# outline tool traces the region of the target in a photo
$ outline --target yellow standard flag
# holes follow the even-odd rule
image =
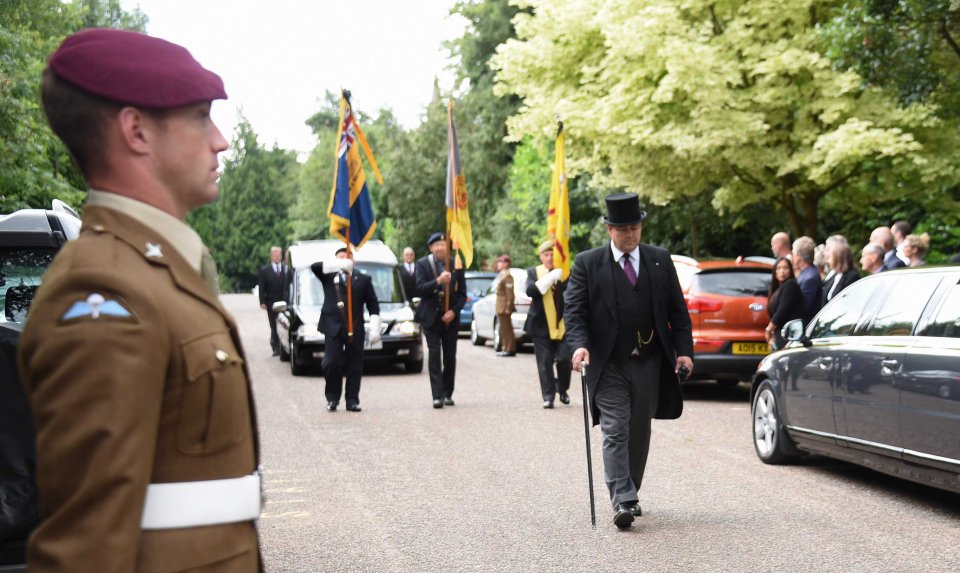
[[[471,266],[473,257],[472,231],[468,208],[468,201],[465,180],[460,159],[459,147],[456,130],[454,125],[452,112],[454,104],[451,99],[448,106],[448,161],[445,196],[448,237],[453,245],[453,249],[462,251],[466,267]]]
[[[562,270],[561,280],[567,280],[570,274],[570,268],[571,262],[569,248],[570,223],[569,197],[565,169],[563,123],[558,121],[558,132],[556,140],[555,160],[547,219],[547,232],[549,239],[554,240],[554,250],[553,255],[554,267]]]

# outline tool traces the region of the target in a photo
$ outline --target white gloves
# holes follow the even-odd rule
[[[354,264],[354,260],[347,258],[335,258],[331,260],[323,262],[323,272],[326,274],[335,274],[344,271],[348,273],[352,272]]]
[[[562,275],[562,269],[555,268],[547,273],[545,276],[535,282],[535,284],[541,294],[545,294],[549,288],[559,281]]]
[[[370,326],[368,336],[368,340],[371,345],[375,345],[381,341],[381,330],[382,320],[380,315],[370,315]]]

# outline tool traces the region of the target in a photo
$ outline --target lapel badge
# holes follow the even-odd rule
[[[109,300],[99,293],[91,293],[85,300],[75,302],[60,319],[63,321],[88,317],[92,319],[98,319],[102,316],[121,318],[128,318],[132,317],[132,313],[119,302],[116,300]]]
[[[159,258],[163,256],[161,250],[161,245],[148,242],[146,244],[146,250],[145,257],[152,257]]]

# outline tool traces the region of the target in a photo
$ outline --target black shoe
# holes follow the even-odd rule
[[[630,509],[631,512],[634,517],[642,517],[642,510],[638,502],[634,501],[635,502],[625,502],[621,505],[623,505]]]
[[[619,503],[616,508],[616,512],[613,521],[616,526],[621,529],[629,528],[635,519],[630,507],[625,503]]]
[[[334,401],[328,401],[327,404],[326,408],[328,412],[333,412],[337,410],[338,402]]]
[[[447,406],[454,406],[455,404],[451,397],[445,397],[443,401],[444,405]]]
[[[279,355],[279,350],[273,350],[272,352],[272,356],[274,356],[274,357]]]
[[[349,404],[346,406],[346,410],[349,411],[356,412],[360,412],[361,408],[359,404],[358,403],[356,404]]]
[[[438,409],[439,409],[443,408],[444,404],[444,400],[442,399],[434,399],[433,402],[433,408]]]
[[[566,405],[570,403],[570,399],[569,395],[565,392],[560,392],[559,394],[559,398],[562,403]]]
[[[512,356],[512,354],[507,352],[501,351],[499,351],[494,354],[498,357],[505,357]]]
[[[554,408],[554,404],[552,400],[544,400],[543,404],[543,408],[546,409],[552,409]]]

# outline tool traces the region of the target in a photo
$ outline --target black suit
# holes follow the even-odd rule
[[[536,266],[527,268],[525,293],[532,299],[523,330],[533,338],[538,372],[543,400],[553,402],[556,392],[565,393],[569,390],[571,375],[570,353],[564,337],[558,340],[551,339],[544,306],[544,296],[536,286],[537,276]],[[551,286],[557,317],[563,318],[563,297],[567,285],[567,281],[558,281]]]
[[[854,282],[859,279],[859,274],[856,269],[850,268],[845,272],[838,275],[831,275],[823,281],[822,286],[821,308],[840,293],[844,289]]]
[[[455,315],[450,324],[443,324],[442,317],[445,311],[445,287],[436,281],[440,272],[431,255],[420,259],[416,262],[416,295],[422,299],[416,310],[415,319],[422,326],[429,350],[428,367],[432,392],[434,400],[452,397],[454,389],[456,364],[456,347],[459,328],[459,315],[466,302],[466,283],[463,269],[452,271],[452,278],[449,284],[449,309],[454,311]],[[455,268],[451,257],[442,267],[448,269]]]
[[[639,246],[639,269],[636,286],[631,287],[619,262],[615,261],[609,244],[577,255],[565,297],[565,318],[567,342],[572,350],[586,348],[590,354],[586,380],[591,401],[594,424],[600,423],[604,440],[603,451],[606,480],[613,507],[622,502],[636,501],[644,472],[649,445],[651,418],[672,419],[681,416],[683,404],[679,378],[674,372],[677,356],[693,357],[692,326],[675,269],[668,252],[661,248],[643,244]],[[631,332],[638,323],[644,326]]]
[[[775,349],[780,349],[784,347],[786,342],[781,333],[782,327],[791,320],[805,318],[805,310],[803,298],[799,285],[794,278],[790,278],[779,285],[777,289],[768,299],[767,311],[770,317],[770,321],[775,327],[774,335]]]
[[[370,277],[354,270],[350,276],[352,283],[352,310],[354,331],[352,337],[348,336],[348,306],[346,273],[324,273],[322,261],[311,265],[311,270],[320,280],[324,290],[324,297],[318,329],[325,336],[324,353],[322,365],[326,382],[325,395],[328,402],[338,402],[344,390],[343,379],[346,375],[345,399],[348,406],[359,404],[359,395],[361,383],[365,334],[363,312],[364,304],[370,315],[380,315],[379,303]]]
[[[258,290],[261,305],[266,305],[267,314],[271,333],[270,342],[274,354],[278,353],[280,348],[279,339],[276,328],[276,315],[273,311],[272,307],[275,302],[282,301],[288,301],[290,283],[292,278],[291,268],[281,263],[279,274],[273,270],[273,263],[262,266],[258,273]]]
[[[417,296],[416,291],[416,262],[413,262],[414,270],[412,273],[407,271],[406,263],[401,263],[399,273],[400,271],[401,280],[404,291],[404,294],[407,300],[411,302],[414,297]]]

